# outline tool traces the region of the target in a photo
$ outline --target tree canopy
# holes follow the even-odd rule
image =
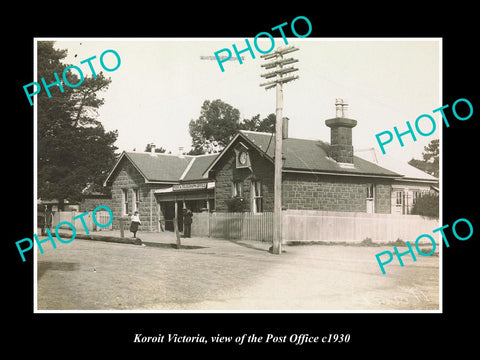
[[[266,118],[261,121],[259,114],[249,119],[240,120],[240,111],[232,106],[219,99],[211,101],[205,100],[201,108],[199,119],[192,119],[189,124],[189,131],[192,138],[192,149],[189,154],[194,155],[217,152],[221,150],[226,146],[239,130],[246,130],[272,132],[275,127],[275,115],[271,114]]]
[[[73,88],[63,84],[63,93],[57,85],[50,88],[51,98],[47,97],[46,92],[42,91],[37,95],[38,107],[38,163],[38,179],[37,184],[38,197],[45,200],[58,199],[60,210],[65,200],[76,202],[80,200],[84,189],[91,191],[97,191],[102,188],[103,182],[115,161],[116,157],[114,144],[118,135],[117,131],[106,131],[98,118],[98,109],[105,101],[96,94],[107,89],[111,81],[100,72],[96,79],[85,76],[81,85]],[[54,73],[61,75],[68,65],[61,62],[67,56],[67,50],[58,50],[53,47],[54,43],[50,41],[42,41],[37,43],[38,55],[38,79],[44,77],[47,83],[54,81]],[[66,76],[69,83],[74,84],[79,82],[78,75],[68,72]]]
[[[412,158],[408,163],[413,166],[429,174],[438,178],[439,176],[439,140],[434,138],[428,145],[424,147],[424,151],[422,154],[424,160],[420,160]]]
[[[153,146],[155,146],[155,148],[154,152],[157,153],[165,153],[166,151],[166,149],[162,147],[156,147],[155,144],[151,143],[150,143],[148,144],[147,144],[144,151],[146,152],[150,152]]]

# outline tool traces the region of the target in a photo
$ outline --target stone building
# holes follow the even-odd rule
[[[379,155],[373,147],[366,149],[359,149],[355,151],[356,156],[379,165],[385,168],[403,175],[401,178],[395,179],[391,185],[391,199],[390,201],[392,214],[410,214],[417,199],[423,195],[429,193],[438,195],[439,192],[438,179],[408,164],[395,159],[387,155]]]
[[[124,217],[138,209],[142,223],[140,231],[160,231],[163,225],[167,230],[173,230],[173,218],[179,218],[179,228],[182,229],[181,209],[188,208],[195,212],[211,211],[222,212],[232,211],[231,201],[240,202],[242,211],[256,213],[274,211],[274,158],[275,134],[249,131],[240,131],[219,154],[192,156],[159,154],[154,152],[123,152],[104,184],[111,186],[111,209],[115,218]],[[346,116],[346,104],[338,100],[336,117],[325,121],[331,132],[330,143],[318,140],[292,138],[288,137],[288,120],[284,119],[282,170],[282,207],[288,210],[316,210],[389,214],[408,214],[416,198],[425,192],[438,191],[438,179],[408,165],[395,162],[378,161],[369,153],[361,152],[362,156],[356,156],[352,144],[352,129],[358,122]]]
[[[406,164],[394,166],[392,162],[382,167],[378,162],[355,156],[352,144],[352,128],[356,126],[357,121],[346,117],[346,104],[337,100],[337,117],[324,121],[331,130],[330,144],[322,141],[292,138],[288,137],[288,120],[284,119],[282,147],[282,208],[291,210],[323,210],[327,211],[408,214],[416,197],[433,189],[438,190],[438,179]],[[215,180],[215,211],[228,211],[228,200],[234,197],[243,198],[244,210],[251,212],[273,211],[274,159],[275,135],[268,133],[240,131],[237,135],[207,169],[204,176]],[[409,199],[408,205],[405,199],[406,194]]]
[[[180,230],[182,226],[181,209],[188,208],[196,212],[212,210],[214,205],[214,182],[205,179],[202,175],[207,166],[217,155],[188,156],[157,153],[153,147],[150,152],[123,152],[108,176],[104,184],[110,186],[112,195],[111,208],[115,220],[121,217],[128,218],[133,212],[139,211],[141,222],[140,231],[159,231],[164,227],[168,230],[173,230],[173,218],[178,218]],[[118,223],[114,222],[114,229],[118,228]]]

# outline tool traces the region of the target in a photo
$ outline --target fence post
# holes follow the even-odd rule
[[[93,232],[96,232],[98,229],[96,224],[93,220],[93,216],[91,212],[88,215],[88,223],[87,227],[90,226]]]
[[[124,219],[125,218],[119,217],[118,222],[119,220],[120,233],[120,237],[123,238],[124,236]]]
[[[207,215],[207,229],[208,237],[211,237],[210,230],[210,222],[211,214],[209,210],[207,213],[208,217]]]
[[[174,229],[176,237],[176,245],[177,249],[179,249],[181,245],[180,235],[178,229],[177,219],[176,216],[173,220],[174,224]]]

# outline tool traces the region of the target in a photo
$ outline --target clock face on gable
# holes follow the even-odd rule
[[[250,156],[249,151],[247,146],[240,142],[234,149],[235,152],[235,156],[236,168],[250,168]]]
[[[239,163],[242,165],[246,165],[247,161],[247,152],[245,151],[241,151],[238,156],[239,158]]]

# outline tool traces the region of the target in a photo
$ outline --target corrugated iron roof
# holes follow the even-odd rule
[[[337,162],[328,156],[329,144],[319,140],[315,140],[292,138],[288,138],[282,140],[283,156],[285,159],[283,166],[283,170],[315,172],[323,172],[345,174],[354,174],[371,175],[393,177],[402,175],[382,167],[358,157],[354,156],[353,166],[348,166]],[[249,131],[241,131],[241,133],[260,149],[262,149],[269,157],[273,159],[275,146],[275,135]]]
[[[403,175],[405,179],[419,180],[438,181],[438,178],[435,177],[407,163],[402,162],[387,155],[381,155],[377,154],[375,148],[370,148],[366,149],[360,149],[355,151],[356,156],[363,158],[363,159],[377,164],[380,166]]]
[[[123,159],[128,159],[133,165],[148,182],[158,182],[177,183],[181,181],[203,180],[202,174],[208,166],[218,154],[193,156],[182,156],[159,153],[152,154],[148,152],[123,152],[116,164],[110,173],[105,183],[109,182],[115,171]]]
[[[215,154],[192,156],[187,155],[182,156],[158,153],[153,154],[146,152],[124,152],[104,183],[108,183],[122,159],[127,158],[136,168],[148,182],[163,182],[176,183],[187,181],[204,180],[205,173],[214,167],[221,156],[229,150],[233,143],[244,141],[263,153],[272,161],[274,157],[275,143],[275,136],[269,133],[257,132],[241,130],[231,143],[219,154]],[[377,176],[395,178],[413,177],[422,180],[436,180],[427,174],[420,174],[406,166],[385,166],[374,161],[369,161],[365,158],[354,156],[353,165],[339,163],[328,156],[330,145],[324,141],[293,138],[287,138],[282,141],[283,147],[283,171],[322,173],[345,175]]]
[[[184,174],[183,180],[186,181],[197,180],[203,178],[203,174],[208,167],[212,162],[219,154],[209,154],[207,155],[200,155],[193,157],[193,162],[185,175]]]
[[[178,181],[191,160],[191,156],[185,156],[181,157],[169,154],[155,153],[154,154],[141,152],[125,152],[125,155],[148,181],[168,181],[173,182]]]

